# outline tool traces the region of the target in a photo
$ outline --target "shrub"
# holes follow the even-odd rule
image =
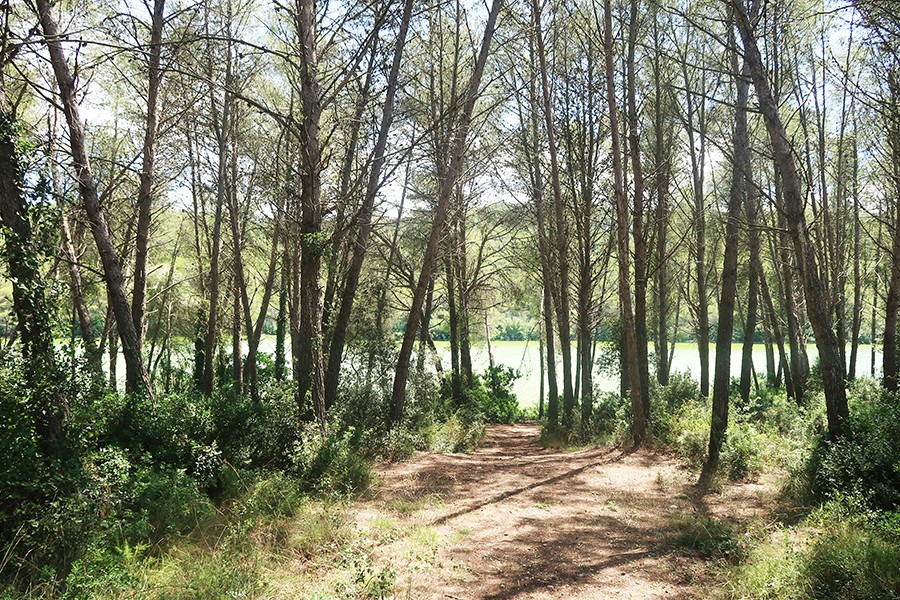
[[[825,437],[821,438],[810,459],[809,468],[814,493],[822,498],[832,498],[839,494],[864,498],[870,506],[885,510],[896,510],[900,505],[900,404],[893,398],[876,395],[871,397],[857,398],[851,403],[851,413],[845,423],[843,435],[835,440]]]
[[[751,423],[746,422],[739,418],[730,419],[727,435],[720,456],[720,466],[724,468],[728,477],[733,480],[745,480],[756,476],[762,471],[764,464],[763,453],[768,446],[768,439]]]
[[[350,429],[341,434],[335,433],[323,438],[316,423],[308,423],[303,426],[293,455],[294,469],[295,473],[310,491],[347,495],[361,491],[367,487],[372,477],[371,465],[354,449],[351,443],[355,430]]]
[[[679,518],[672,523],[673,534],[672,542],[675,546],[705,558],[726,558],[732,560],[740,558],[741,548],[736,533],[727,523],[704,514],[698,514]]]
[[[475,448],[484,435],[485,429],[484,423],[479,420],[466,420],[460,413],[456,413],[446,420],[436,424],[429,430],[428,435],[431,449],[438,452],[470,452]]]
[[[622,432],[628,427],[631,407],[628,400],[613,392],[598,393],[594,400],[591,415],[590,432],[599,435],[609,435]]]
[[[518,371],[502,365],[495,365],[487,369],[484,373],[476,378],[475,385],[466,393],[469,406],[483,415],[486,421],[492,423],[514,423],[520,415],[516,395],[511,391],[513,383],[520,375]]]
[[[742,598],[795,599],[889,600],[900,598],[900,545],[881,529],[880,518],[861,504],[858,499],[843,498],[826,504],[811,515],[795,530],[778,529],[751,552],[746,563],[736,570],[731,582],[733,596]]]

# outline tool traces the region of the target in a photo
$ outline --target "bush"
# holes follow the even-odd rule
[[[842,498],[828,503],[811,515],[794,531],[779,529],[750,553],[746,564],[736,570],[732,583],[732,596],[741,598],[794,599],[890,600],[900,598],[900,544],[882,529],[879,517],[854,499]]]
[[[869,506],[888,511],[900,509],[900,404],[893,397],[877,395],[852,399],[850,417],[846,420],[843,435],[835,440],[825,437],[820,439],[810,459],[809,469],[813,491],[819,498],[834,498],[838,494],[863,498]]]
[[[435,424],[428,432],[431,449],[438,452],[448,452],[452,453],[473,451],[484,435],[485,429],[484,423],[480,420],[468,421],[460,413],[456,413],[446,420]]]
[[[480,378],[484,386],[475,386],[487,391],[486,395],[482,395],[477,405],[477,409],[482,413],[487,421],[493,423],[514,423],[519,415],[518,401],[512,391],[513,382],[520,377],[519,371],[500,365],[496,365],[489,368]]]
[[[461,410],[471,414],[467,420],[484,420],[491,423],[514,423],[520,416],[517,398],[512,391],[513,382],[520,376],[518,371],[502,365],[497,365],[488,368],[483,374],[475,374],[475,380],[470,388],[464,390],[462,399],[453,398],[451,379],[449,374],[442,380],[438,392],[438,401],[435,407],[435,416],[446,418]]]
[[[604,435],[610,435],[624,432],[627,428],[630,421],[631,408],[628,400],[613,392],[597,393],[593,403],[591,415],[591,422],[589,427],[591,434]]]
[[[746,422],[739,418],[730,419],[727,435],[720,456],[720,466],[725,469],[728,477],[733,480],[743,480],[752,478],[760,474],[764,466],[763,453],[768,446],[768,438],[764,435],[751,423]]]
[[[297,476],[310,491],[335,494],[341,496],[360,492],[368,486],[372,477],[371,465],[356,450],[351,443],[355,432],[352,428],[342,433],[333,433],[323,439],[316,423],[307,423],[302,428],[293,456],[293,468]]]

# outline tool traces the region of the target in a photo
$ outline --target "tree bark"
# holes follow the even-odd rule
[[[25,197],[25,175],[18,151],[16,116],[7,101],[2,73],[0,73],[0,221],[5,229],[3,251],[12,285],[13,307],[16,318],[16,327],[21,345],[27,386],[34,392],[29,403],[38,443],[44,453],[54,454],[62,450],[69,413],[68,401],[60,386],[61,374],[57,370],[52,331],[52,310],[46,296],[46,288],[40,269],[40,255],[34,244],[34,238],[29,216],[29,205]]]
[[[740,391],[742,400],[746,403],[749,399],[751,380],[751,375],[753,368],[753,350],[758,316],[759,280],[759,274],[762,270],[759,257],[760,253],[759,233],[756,222],[758,206],[756,194],[752,192],[750,182],[751,176],[749,159],[744,166],[747,170],[745,176],[747,181],[743,200],[749,240],[748,297],[743,335],[742,356],[740,379]],[[746,111],[746,105],[742,108]]]
[[[399,80],[399,71],[412,12],[413,0],[405,0],[388,80],[383,112],[373,156],[373,162],[369,175],[363,207],[360,213],[357,235],[353,249],[353,254],[347,275],[340,308],[335,325],[329,349],[328,368],[325,389],[326,397],[332,403],[337,391],[342,358],[353,305],[366,252],[371,230],[371,222],[375,199],[381,184],[381,175],[386,159],[385,153],[389,134],[393,119],[394,106]]]
[[[300,231],[299,335],[302,342],[299,348],[298,392],[301,404],[308,404],[314,413],[322,436],[326,435],[326,414],[322,323],[321,264],[325,245],[322,236],[323,210],[321,198],[321,150],[319,137],[320,119],[322,109],[318,77],[317,24],[315,0],[298,0],[297,12],[294,16],[300,51],[300,95],[302,115],[300,130]]]
[[[820,360],[829,433],[833,436],[840,435],[848,410],[841,348],[833,327],[831,312],[827,304],[827,292],[820,278],[818,266],[806,224],[803,205],[803,189],[794,158],[777,106],[771,93],[770,85],[751,23],[741,6],[736,6],[740,33],[744,44],[745,56],[774,153],[780,167],[784,189],[784,210],[788,226],[788,230],[800,267],[809,319],[814,331]]]
[[[563,366],[563,425],[567,430],[573,426],[574,404],[574,395],[572,375],[572,360],[570,326],[570,298],[568,264],[568,246],[565,222],[564,207],[560,179],[560,171],[557,152],[554,118],[550,93],[549,78],[541,21],[541,9],[538,0],[533,0],[532,7],[541,81],[541,87],[550,163],[551,185],[553,194],[555,246],[557,262],[558,288],[557,321]]]
[[[438,199],[431,231],[425,251],[422,268],[413,296],[398,360],[393,384],[391,406],[389,421],[392,427],[396,425],[402,420],[404,414],[406,385],[408,379],[410,359],[420,320],[421,311],[428,285],[433,273],[437,257],[438,245],[449,210],[450,201],[462,168],[468,134],[471,126],[473,111],[478,98],[480,86],[502,0],[493,0],[476,62],[466,93],[466,100],[455,132],[453,150],[445,177],[440,183]]]
[[[36,6],[58,88],[63,109],[68,124],[71,152],[79,188],[100,258],[112,308],[121,340],[126,366],[126,391],[130,393],[142,393],[152,397],[151,384],[141,356],[139,335],[135,328],[125,290],[121,263],[116,251],[100,199],[88,156],[83,125],[76,96],[74,83],[61,42],[57,24],[52,15],[49,0],[36,0]]]
[[[146,333],[145,313],[146,309],[147,269],[148,264],[152,201],[159,117],[159,94],[162,78],[161,60],[162,38],[162,30],[164,23],[165,0],[155,0],[153,4],[148,61],[147,113],[143,149],[142,154],[143,158],[137,199],[138,211],[135,247],[135,261],[131,310],[133,324],[138,336],[138,351],[141,351]]]
[[[733,27],[729,21],[731,53],[731,67],[736,88],[736,98],[732,146],[733,150],[730,194],[725,229],[725,244],[718,312],[719,322],[716,341],[716,357],[713,390],[711,422],[708,456],[701,479],[710,475],[717,467],[721,448],[726,435],[728,420],[731,354],[737,284],[739,232],[739,218],[748,188],[748,179],[750,159],[747,114],[749,84],[746,79],[748,65],[738,68],[738,52],[734,38]]]
[[[632,435],[635,446],[641,445],[646,435],[646,420],[641,393],[641,379],[638,364],[634,358],[638,355],[637,343],[631,297],[628,239],[628,207],[624,189],[622,156],[616,96],[612,32],[612,13],[611,0],[604,0],[604,41],[606,73],[607,100],[609,104],[610,131],[614,178],[614,197],[617,222],[617,246],[619,273],[619,292],[625,341],[626,354],[628,357],[630,393],[632,408]]]
[[[640,148],[639,116],[636,97],[635,56],[639,23],[639,16],[638,0],[630,0],[629,28],[626,67],[628,128],[629,132],[629,149],[632,167],[633,196],[632,227],[634,246],[634,304],[635,334],[637,350],[637,364],[641,383],[640,392],[645,420],[650,418],[647,310],[648,269],[646,232],[644,226],[644,179]]]

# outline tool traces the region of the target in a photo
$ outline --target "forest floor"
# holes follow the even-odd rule
[[[476,452],[468,454],[417,453],[410,460],[379,466],[380,482],[350,509],[354,527],[366,541],[368,566],[360,571],[356,581],[383,579],[386,572],[392,580],[391,593],[396,598],[487,599],[706,598],[720,590],[717,566],[728,562],[729,537],[766,518],[775,503],[772,483],[729,483],[714,492],[699,492],[694,485],[697,476],[668,455],[645,450],[628,453],[613,447],[568,451],[543,448],[539,443],[539,424],[492,425]]]

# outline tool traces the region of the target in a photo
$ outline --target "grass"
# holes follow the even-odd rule
[[[843,600],[900,600],[900,537],[883,524],[883,518],[837,502],[829,502],[811,513],[796,526],[778,525],[770,528],[749,544],[745,555],[740,563],[729,567],[719,575],[727,581],[727,595],[732,598],[763,600],[773,599],[812,600],[839,598]]]
[[[738,560],[742,554],[742,550],[738,535],[733,526],[725,521],[703,514],[681,515],[674,519],[670,525],[670,544],[681,551],[707,559]]]
[[[75,565],[66,590],[33,588],[29,597],[95,598],[99,600],[143,599],[302,598],[335,599],[388,597],[396,593],[402,598],[405,592],[394,588],[410,584],[417,576],[439,564],[439,551],[447,542],[457,543],[470,532],[460,532],[450,540],[444,540],[434,528],[405,520],[410,511],[393,514],[378,511],[365,522],[359,522],[346,499],[304,496],[290,479],[275,474],[250,485],[240,497],[188,535],[173,537],[170,544],[154,554],[145,546],[95,550]],[[438,496],[429,495],[416,501],[420,508],[439,500]],[[12,598],[0,590],[0,598]]]

